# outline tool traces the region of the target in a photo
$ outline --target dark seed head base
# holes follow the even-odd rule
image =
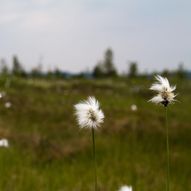
[[[166,108],[168,106],[169,102],[169,101],[165,99],[161,102]]]

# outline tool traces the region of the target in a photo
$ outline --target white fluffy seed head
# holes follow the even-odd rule
[[[99,102],[93,97],[88,97],[88,99],[75,105],[75,115],[76,113],[78,123],[81,128],[95,128],[95,129],[100,126],[104,119],[104,115],[102,111],[99,107]]]
[[[9,143],[7,139],[1,139],[0,142],[0,147],[9,147]]]
[[[122,186],[119,190],[120,191],[133,191],[132,186],[127,186],[126,185]]]
[[[137,111],[138,107],[137,109],[137,105],[133,104],[131,106],[131,110],[133,111]]]
[[[11,102],[6,102],[5,104],[5,108],[11,108],[12,105]]]
[[[161,103],[162,104],[166,107],[169,103],[171,103],[175,101],[175,99],[173,99],[177,96],[172,92],[176,89],[176,86],[170,86],[169,82],[167,78],[163,78],[162,76],[158,75],[154,78],[156,78],[157,82],[151,85],[150,90],[156,91],[158,94],[151,99],[148,101],[150,101],[157,104]]]

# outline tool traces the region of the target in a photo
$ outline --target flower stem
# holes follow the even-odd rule
[[[169,133],[168,120],[168,116],[167,107],[165,107],[166,119],[165,118],[166,133],[166,153],[167,165],[166,169],[167,167],[166,172],[167,170],[166,175],[167,180],[165,181],[167,181],[166,184],[166,191],[169,191],[170,177],[170,169],[169,165],[170,167],[169,152]]]
[[[94,128],[92,128],[92,138],[93,148],[93,152],[94,166],[94,171],[95,185],[95,191],[97,191],[97,167],[96,158],[95,143],[95,137]]]

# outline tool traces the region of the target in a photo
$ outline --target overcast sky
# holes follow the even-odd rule
[[[5,58],[10,65],[12,56],[16,53],[26,69],[30,69],[35,66],[41,61],[44,69],[53,69],[57,67],[64,70],[75,72],[93,68],[96,63],[103,58],[104,51],[110,46],[114,53],[114,62],[119,71],[126,71],[128,61],[138,61],[140,70],[144,71],[161,70],[165,68],[172,69],[177,68],[178,63],[182,61],[187,69],[191,69],[191,0],[0,0],[0,58]]]

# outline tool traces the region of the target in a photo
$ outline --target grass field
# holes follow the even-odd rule
[[[146,80],[137,79],[135,80],[103,80],[45,80],[19,79],[13,78],[7,87],[5,79],[0,78],[0,87],[6,94],[0,101],[0,136],[9,140],[10,148],[0,148],[0,190],[5,191],[94,191],[94,183],[92,155],[91,131],[79,129],[76,122],[73,105],[86,98],[90,95],[94,95],[101,103],[101,107],[105,114],[105,121],[103,127],[96,132],[96,144],[98,171],[98,183],[100,191],[117,191],[120,186],[125,184],[134,186],[135,191],[165,191],[166,172],[165,117],[164,108],[147,102],[154,95],[148,89],[154,79]],[[171,79],[172,83],[177,84],[178,99],[177,103],[169,107],[170,158],[171,184],[171,191],[187,191],[191,190],[191,81]],[[135,112],[131,111],[131,104],[136,104],[139,109]],[[8,109],[3,105],[7,102],[11,102],[12,106]]]

